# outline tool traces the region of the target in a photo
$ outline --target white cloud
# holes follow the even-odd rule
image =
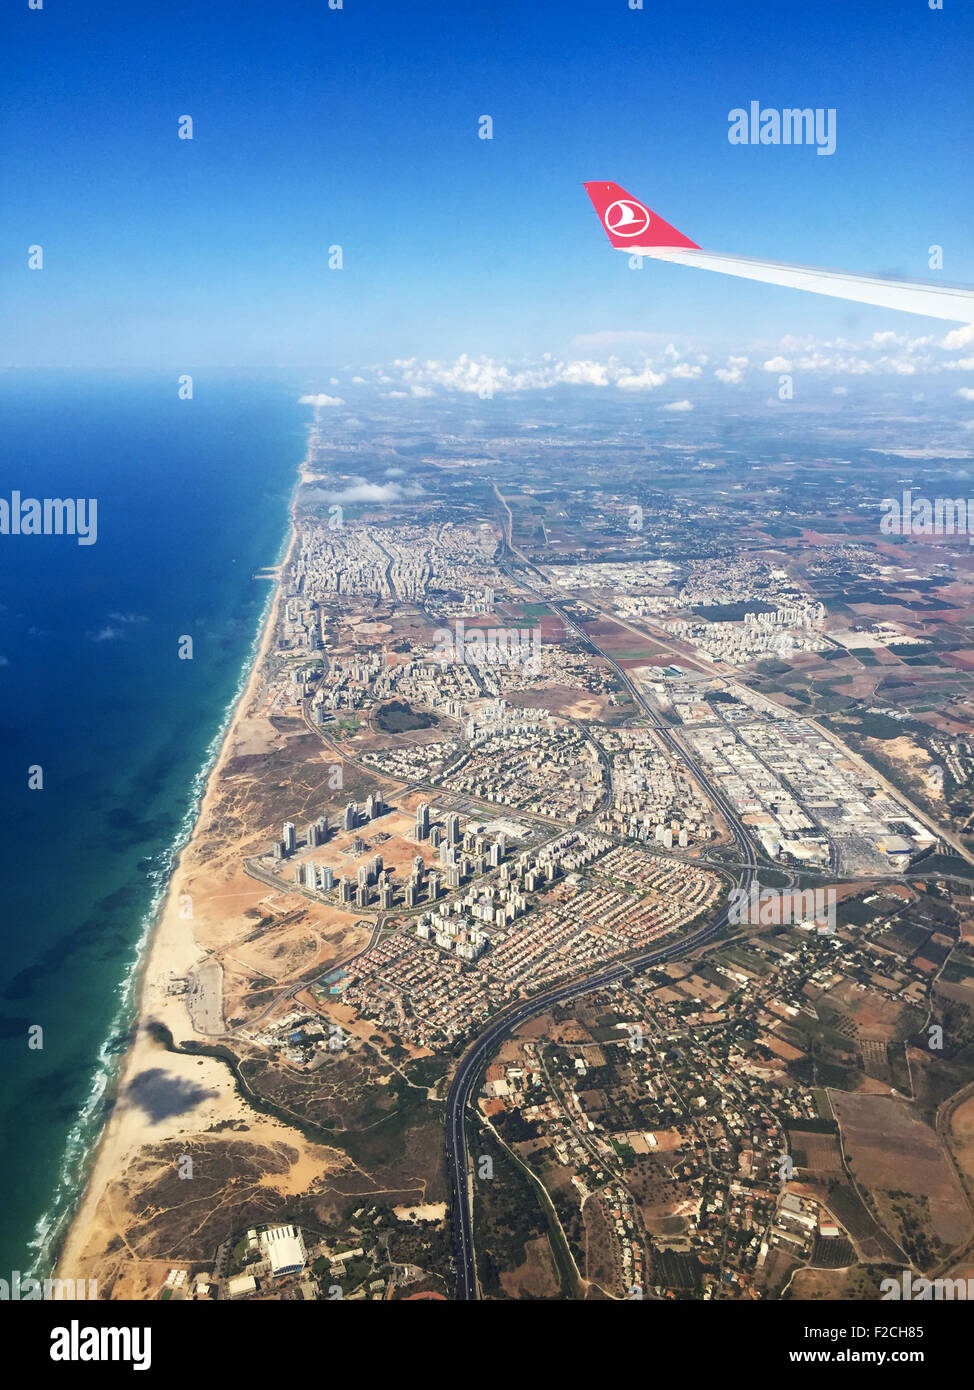
[[[583,385],[590,385],[598,387],[603,387],[609,384],[608,368],[602,363],[587,360],[570,362],[563,364],[557,364],[560,369],[559,378],[562,384]]]
[[[716,379],[726,384],[739,385],[744,379],[745,371],[750,365],[750,359],[745,355],[732,355],[727,358],[727,366],[715,369],[714,375]]]
[[[86,632],[88,640],[100,643],[122,639],[126,634],[126,630],[132,626],[148,622],[148,618],[143,614],[113,611],[108,614],[108,620],[103,627],[96,632]]]
[[[962,399],[968,401],[974,401],[974,388],[961,387],[957,390],[956,395]]]
[[[668,382],[702,380],[707,357],[688,349],[684,357],[676,346],[636,329],[579,335],[572,346],[591,349],[585,355],[561,357],[550,352],[525,361],[463,354],[453,360],[410,358],[371,368],[366,379],[393,399],[422,398],[445,393],[460,393],[488,398],[562,387],[643,392],[655,390]],[[845,388],[858,379],[934,377],[945,373],[974,370],[974,356],[951,356],[947,343],[955,349],[974,338],[965,328],[939,342],[931,336],[883,331],[857,342],[846,338],[785,337],[767,360],[757,351],[730,353],[724,362],[707,367],[715,382],[741,387],[758,374],[798,373],[834,380]],[[624,356],[613,353],[621,345],[639,345],[643,350]],[[647,350],[649,342],[661,343],[653,353]]]
[[[313,406],[316,408],[341,406],[345,401],[341,398],[332,396],[322,393],[306,395],[299,398],[299,403]]]
[[[617,387],[627,390],[644,390],[653,389],[666,383],[667,377],[666,372],[655,372],[647,364],[640,373],[628,371],[620,374],[614,382]]]
[[[357,479],[348,485],[339,489],[314,488],[314,492],[317,496],[330,503],[376,502],[380,503],[406,500],[422,494],[422,489],[416,485],[406,487],[394,482],[383,484],[371,483],[363,479]]]
[[[637,389],[659,384],[666,379],[665,375],[623,366],[614,357],[607,363],[589,359],[558,359],[547,353],[535,363],[515,365],[487,357],[476,358],[463,354],[452,363],[437,360],[399,359],[389,369],[399,374],[399,386],[408,388],[412,394],[429,394],[433,388],[478,395],[484,398],[533,390],[543,390],[559,385],[605,387],[615,384]]]
[[[687,398],[669,403],[661,407],[661,410],[673,413],[685,413],[693,410],[694,406]]]
[[[963,348],[974,344],[974,323],[949,331],[940,346],[946,350],[954,350]]]

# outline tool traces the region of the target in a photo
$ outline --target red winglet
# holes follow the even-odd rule
[[[700,250],[698,245],[682,234],[615,183],[609,182],[589,182],[584,185],[613,247],[624,250],[637,246],[681,247]]]

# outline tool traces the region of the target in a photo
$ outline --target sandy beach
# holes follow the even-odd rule
[[[209,777],[190,838],[180,852],[145,957],[134,1038],[123,1064],[116,1086],[116,1102],[100,1138],[85,1193],[72,1221],[58,1260],[59,1277],[77,1280],[91,1276],[91,1268],[113,1235],[111,1217],[99,1208],[109,1182],[119,1177],[138,1150],[227,1121],[246,1120],[251,1140],[271,1143],[287,1137],[289,1144],[303,1147],[299,1136],[281,1122],[256,1115],[241,1101],[228,1068],[216,1059],[181,1056],[168,1051],[145,1027],[149,1020],[166,1025],[177,1044],[196,1036],[183,996],[167,991],[172,977],[185,977],[206,955],[194,937],[193,919],[185,917],[181,903],[190,873],[186,863],[209,821],[221,775],[241,736],[241,727],[260,695],[265,662],[273,640],[282,593],[280,577],[263,627],[259,648]],[[130,1096],[135,1077],[162,1096],[193,1095],[192,1116],[175,1106],[154,1103],[151,1095]],[[281,573],[285,572],[296,538],[292,513],[290,537]]]

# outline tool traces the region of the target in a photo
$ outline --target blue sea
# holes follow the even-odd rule
[[[85,547],[70,536],[0,536],[0,1168],[5,1196],[0,1217],[0,1278],[14,1271],[46,1274],[81,1187],[112,1093],[135,1008],[134,978],[176,851],[189,832],[205,777],[248,668],[273,585],[253,573],[281,558],[287,535],[289,502],[305,447],[309,411],[296,403],[297,390],[277,382],[196,374],[193,400],[178,399],[176,374],[131,376],[9,372],[0,375],[0,496],[97,498],[97,542]],[[193,660],[179,660],[179,641],[192,636]],[[28,788],[31,767],[41,768],[42,788]]]

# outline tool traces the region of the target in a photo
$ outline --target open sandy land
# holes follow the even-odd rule
[[[247,1182],[268,1187],[268,1198],[309,1191],[347,1162],[341,1153],[310,1142],[297,1130],[254,1111],[239,1097],[229,1068],[219,1060],[170,1052],[147,1025],[162,1024],[179,1044],[201,1035],[193,1029],[185,995],[171,993],[171,981],[188,977],[206,960],[200,979],[209,985],[193,1010],[202,1032],[219,1034],[226,1027],[221,1008],[243,984],[224,990],[222,978],[238,969],[243,980],[268,970],[255,948],[241,950],[242,963],[233,957],[234,938],[251,925],[269,889],[241,873],[241,824],[226,811],[231,795],[227,782],[227,765],[270,749],[279,734],[262,710],[263,672],[275,631],[280,590],[263,631],[259,653],[211,774],[191,839],[179,857],[145,963],[138,1023],[119,1081],[116,1102],[102,1136],[88,1186],[62,1252],[59,1267],[64,1278],[97,1278],[103,1292],[111,1285],[113,1297],[142,1297],[166,1276],[166,1260],[142,1258],[132,1233],[147,1225],[138,1197],[159,1175],[154,1168],[171,1173],[185,1154],[208,1161],[215,1180],[218,1168],[226,1182],[226,1159],[241,1159]],[[285,963],[305,968],[309,961],[343,959],[367,943],[369,931],[350,919],[312,924],[313,950]],[[184,1184],[187,1205],[198,1199],[204,1209],[209,1186],[198,1174]],[[210,1161],[219,1148],[220,1163]]]

